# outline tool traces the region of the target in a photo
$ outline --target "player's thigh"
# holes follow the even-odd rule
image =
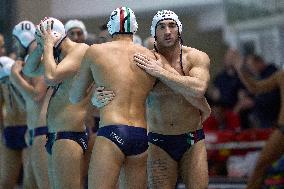
[[[150,189],[158,188],[165,189],[170,189],[175,188],[178,172],[177,174],[178,169],[178,165],[176,161],[171,158],[165,151],[157,146],[156,145],[150,144],[148,150],[147,170],[148,178],[148,185]]]
[[[36,189],[37,187],[36,181],[35,179],[35,175],[33,171],[32,163],[31,152],[32,151],[31,147],[29,147],[24,150],[23,150],[22,154],[23,158],[23,187],[26,189]]]
[[[180,163],[180,170],[183,181],[186,184],[187,188],[203,189],[207,188],[208,184],[208,169],[207,154],[205,144],[203,139],[192,146],[183,156]]]
[[[91,158],[89,166],[88,179],[88,184],[90,189],[98,189],[98,188],[102,189],[115,188],[118,181],[119,174],[124,160],[124,155],[118,147],[112,142],[108,139],[104,137],[98,136],[96,139],[93,149]]]
[[[56,140],[52,148],[52,158],[53,174],[53,178],[55,181],[56,188],[61,188],[76,189],[80,188],[83,181],[82,180],[83,158],[83,151],[80,145],[76,142],[72,140],[66,139],[59,139],[61,140]]]
[[[1,150],[1,171],[0,178],[1,184],[3,184],[9,188],[9,186],[13,186],[17,181],[18,177],[19,176],[22,164],[22,150],[15,150],[8,148],[4,145],[2,145]]]
[[[129,188],[146,189],[147,187],[147,170],[146,172],[147,166],[147,151],[145,151],[145,152],[138,155],[130,156],[127,157],[124,163],[123,169],[124,170],[120,173],[123,174],[123,179],[120,183],[124,185],[124,188]]]
[[[90,163],[91,156],[95,141],[96,135],[95,133],[91,133],[89,136],[88,144],[88,148],[85,153],[84,158],[84,171],[83,169],[84,175],[87,175],[89,167],[89,163]]]
[[[47,157],[48,155],[46,151],[44,146],[46,142],[46,137],[44,136],[40,136],[36,137],[32,146],[32,150],[31,154],[32,164],[33,169],[37,184],[40,189],[46,189],[50,188],[48,176],[48,159]]]

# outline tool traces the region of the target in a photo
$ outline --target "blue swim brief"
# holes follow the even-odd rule
[[[144,152],[148,149],[147,132],[147,130],[143,128],[125,125],[108,125],[102,127],[98,129],[97,136],[102,136],[108,139],[117,145],[124,154],[126,156],[138,155]]]
[[[196,143],[201,140],[205,138],[204,132],[203,129],[200,129],[195,131],[179,135],[164,135],[151,132],[148,133],[148,141],[153,144],[159,147],[168,153],[170,157],[176,161],[180,161],[185,152],[189,149]]]
[[[26,125],[20,126],[21,125],[17,126],[9,126],[4,128],[3,133],[3,140],[6,147],[15,150],[21,150],[27,147],[27,145],[25,141],[25,132],[27,131],[27,127]]]
[[[51,155],[52,153],[52,147],[56,140],[65,139],[67,139],[72,140],[76,142],[80,145],[83,150],[84,154],[88,147],[88,136],[86,132],[73,132],[67,131],[65,132],[47,133],[47,142],[45,146],[47,152]]]

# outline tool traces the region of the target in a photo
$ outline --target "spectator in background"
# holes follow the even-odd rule
[[[254,106],[252,114],[258,122],[258,126],[261,128],[268,128],[276,124],[278,113],[279,115],[280,103],[280,94],[279,89],[273,89],[275,90],[268,91],[264,93],[258,94],[256,94],[254,99],[255,101],[255,106]],[[263,59],[262,57],[255,55],[250,55],[245,59],[245,63],[250,71],[254,77],[258,80],[266,79],[267,78],[277,71],[277,69],[274,65],[266,63]],[[251,91],[248,87],[249,91],[253,92],[255,91]]]
[[[4,37],[0,32],[0,57],[5,55],[6,52],[5,47],[5,42]]]
[[[232,123],[232,119],[230,122],[230,125],[241,125],[242,128],[247,128],[251,126],[248,119],[248,115],[250,110],[253,106],[253,99],[249,97],[247,92],[241,82],[236,72],[233,67],[233,50],[229,48],[224,57],[223,65],[224,63],[224,68],[215,78],[213,82],[213,87],[209,89],[207,94],[209,101],[212,105],[212,113],[209,119],[217,119],[219,123],[224,121],[222,121],[214,116],[214,112],[218,112],[216,115],[224,114],[225,116],[230,114],[231,116],[235,117],[236,123]],[[223,127],[224,130],[227,126],[223,124],[222,126],[219,125],[218,127]],[[208,121],[204,124],[207,125]],[[207,126],[204,127],[207,128]]]
[[[98,44],[99,44],[111,41],[112,40],[110,35],[107,29],[107,24],[105,24],[101,26],[100,29],[101,30],[96,39],[95,43]]]
[[[88,34],[86,28],[83,22],[75,19],[76,20],[69,20],[64,26],[67,33],[67,36],[73,41],[79,43],[84,43],[86,40],[88,36]]]

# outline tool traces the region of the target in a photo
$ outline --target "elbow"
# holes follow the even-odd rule
[[[54,86],[60,83],[56,78],[50,75],[45,75],[44,80],[45,78],[45,83],[49,86]]]
[[[196,90],[195,97],[198,98],[203,98],[205,94],[205,91],[201,89],[197,89],[199,90]]]
[[[196,93],[195,94],[196,96],[195,97],[199,98],[203,98],[206,92],[208,86],[207,82],[201,82],[200,86],[196,89]]]

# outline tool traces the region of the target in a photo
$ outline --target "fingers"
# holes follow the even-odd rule
[[[113,94],[109,94],[107,95],[102,96],[96,97],[98,96],[93,96],[91,100],[93,105],[97,107],[97,108],[101,108],[105,106],[111,102],[114,98],[115,95]]]
[[[42,33],[41,28],[42,30],[41,26],[42,28],[41,24],[40,24],[36,26],[36,30],[35,35],[41,37],[42,35]]]
[[[43,34],[45,34],[44,24],[42,20],[41,21],[39,25],[39,28],[41,32],[41,36]]]
[[[113,97],[115,97],[115,93],[112,91],[105,91],[101,92],[98,92],[93,95],[100,100],[104,98]]]
[[[46,28],[44,28],[44,23],[42,19],[39,25],[39,28],[41,32],[41,35],[46,35],[44,34],[50,33],[51,29],[50,28],[50,22],[48,19]]]
[[[95,91],[96,91],[100,92],[104,90],[104,87],[102,86],[100,86],[96,88]]]
[[[138,62],[135,64],[142,69],[147,70],[145,71],[149,70],[153,69],[152,68],[148,66],[145,65],[145,64]]]
[[[137,55],[138,56],[134,56],[134,60],[136,64],[138,64],[143,65],[149,67],[150,65],[149,61],[146,59],[142,57],[140,57]]]
[[[51,21],[49,19],[47,22],[47,27],[46,31],[49,32],[51,31]]]
[[[153,60],[144,55],[139,53],[136,53],[134,56],[134,58],[139,59],[143,61],[148,63],[149,62],[151,61],[149,60]]]

